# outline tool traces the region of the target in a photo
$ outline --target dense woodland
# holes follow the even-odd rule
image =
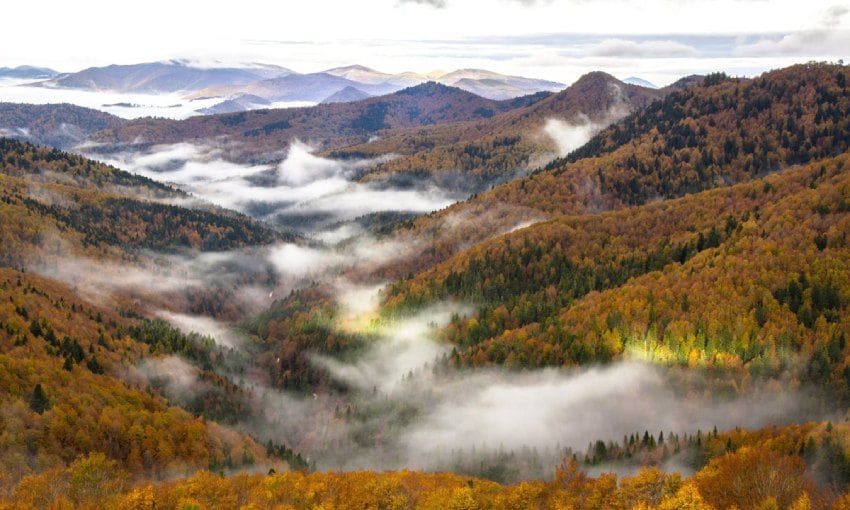
[[[847,222],[848,158],[841,156],[762,180],[646,206],[592,216],[570,216],[535,225],[470,249],[429,271],[391,287],[386,298],[389,309],[420,306],[428,302],[452,298],[480,303],[479,312],[474,318],[456,321],[446,334],[457,346],[457,361],[467,364],[499,363],[517,367],[572,364],[609,360],[644,345],[645,355],[663,362],[749,367],[770,372],[788,364],[793,354],[809,354],[811,349],[846,334],[846,314]],[[839,370],[844,356],[834,356]]]
[[[20,267],[24,259],[31,264],[36,253],[51,251],[49,239],[59,237],[81,253],[113,248],[126,251],[145,248],[166,251],[189,249],[211,251],[266,244],[291,237],[274,231],[243,215],[209,206],[188,209],[171,204],[188,198],[184,193],[162,184],[81,157],[0,137],[0,216],[4,217],[0,225],[0,258],[7,266]]]
[[[390,322],[445,301],[470,304],[472,313],[454,316],[437,334],[452,350],[433,370],[436,378],[485,366],[520,372],[541,367],[579,367],[635,358],[677,375],[682,395],[740,396],[759,384],[810,391],[813,407],[829,411],[832,420],[748,430],[637,430],[621,438],[600,438],[581,449],[463,454],[445,468],[456,474],[409,472],[309,472],[311,464],[287,445],[261,442],[235,430],[237,420],[256,413],[257,396],[231,376],[254,368],[271,387],[307,396],[332,395],[338,404],[353,392],[310,360],[315,353],[348,360],[374,341],[370,328],[345,328],[330,285],[309,285],[277,300],[270,309],[239,323],[251,342],[245,353],[222,347],[206,336],[182,334],[163,321],[146,318],[133,298],[95,305],[75,289],[20,269],[31,261],[71,255],[127,264],[137,263],[148,249],[164,253],[253,247],[291,238],[244,216],[211,208],[184,208],[172,203],[186,197],[178,191],[60,151],[0,139],[0,258],[0,337],[0,502],[0,508],[472,508],[850,509],[850,433],[845,414],[850,401],[850,152],[850,99],[844,66],[806,63],[746,81],[719,74],[689,80],[654,95],[639,88],[625,90],[636,110],[566,157],[448,209],[381,230],[388,239],[423,241],[412,254],[380,266],[357,265],[341,275],[352,280],[389,279],[370,327]],[[330,115],[347,125],[346,144],[361,143],[366,134],[397,127],[385,140],[337,152],[337,157],[371,156],[383,142],[410,152],[377,173],[399,171],[425,178],[451,168],[480,182],[527,163],[538,145],[510,133],[527,127],[540,107],[571,109],[580,99],[563,93],[509,105],[466,97],[459,111],[441,110],[441,96],[457,92],[431,85],[403,91],[389,103],[371,99],[366,110],[325,107],[292,110],[285,115]],[[236,132],[250,139],[245,155],[273,138],[291,136],[291,119],[261,120],[278,112],[262,111],[177,122],[145,120],[108,132],[179,139]],[[166,398],[166,382],[139,374],[144,361],[178,357],[192,367],[197,393]],[[227,315],[227,293],[214,289],[192,301],[191,312]],[[594,75],[579,84],[595,94],[599,114],[612,108],[606,76]],[[334,421],[370,421],[369,409],[354,402],[332,411]],[[366,440],[389,438],[392,424],[372,424]],[[487,118],[475,122],[408,129],[414,125]]]
[[[482,199],[527,205],[547,211],[569,213],[598,210],[674,197],[720,185],[739,182],[779,170],[788,165],[801,164],[842,153],[850,147],[850,92],[847,87],[847,70],[843,65],[804,64],[770,72],[752,80],[730,79],[722,75],[709,76],[702,85],[675,92],[613,125],[562,161],[555,161],[532,178],[519,180],[493,191]]]
[[[0,420],[0,492],[10,493],[24,477],[38,472],[60,472],[81,456],[102,454],[104,461],[118,462],[127,475],[160,478],[201,469],[226,470],[238,467],[283,465],[283,461],[270,459],[265,448],[249,438],[205,419],[205,414],[216,418],[221,406],[233,397],[221,398],[232,391],[208,371],[198,376],[211,388],[197,398],[209,399],[206,403],[199,402],[195,415],[167,403],[143,381],[125,372],[146,355],[180,354],[190,359],[212,357],[211,348],[166,326],[141,319],[127,318],[108,308],[86,302],[68,288],[52,280],[4,268],[0,272],[0,397],[4,411]],[[156,332],[156,343],[151,340],[152,332]]]
[[[776,377],[793,367],[797,378],[833,381],[847,395],[847,382],[843,382],[846,290],[842,290],[847,260],[846,155],[820,160],[782,173],[746,184],[690,195],[680,199],[604,213],[562,216],[470,246],[476,235],[491,235],[487,224],[511,224],[519,210],[526,218],[534,214],[532,207],[477,207],[488,195],[415,222],[413,231],[436,233],[425,251],[409,261],[394,262],[389,274],[410,274],[388,287],[384,313],[390,316],[450,298],[473,303],[479,308],[473,317],[455,320],[443,335],[456,346],[451,362],[458,366],[505,365],[517,368],[575,365],[637,355],[665,363],[726,368]],[[312,348],[338,355],[357,348],[363,340],[333,329],[333,303],[323,299],[319,288],[287,298],[260,333],[274,350],[273,378],[288,387],[303,388],[323,380],[304,357]],[[693,90],[704,95],[742,84],[719,76]],[[832,341],[829,359],[814,353],[818,369],[796,370],[797,364]],[[801,81],[800,91],[813,87],[805,72],[779,71],[766,76]],[[817,76],[826,75],[841,90],[835,77],[843,68],[835,66],[800,67]],[[467,248],[446,262],[427,268],[459,247]],[[463,226],[439,230],[454,215]],[[520,188],[537,176],[496,189]],[[569,177],[562,173],[550,178],[569,183]],[[699,143],[724,144],[722,139],[703,141]],[[463,214],[478,221],[462,222]]]
[[[612,125],[566,159],[558,160],[528,177],[516,179],[443,210],[410,222],[405,230],[411,238],[428,238],[428,245],[412,259],[399,261],[387,274],[396,278],[432,265],[493,235],[526,223],[563,214],[590,214],[657,201],[761,177],[797,165],[839,154],[850,148],[850,126],[847,113],[850,103],[845,66],[809,63],[769,72],[753,80],[728,78],[720,73],[702,81],[684,80],[688,86],[671,88],[668,95]],[[463,221],[475,217],[475,222]]]
[[[773,429],[748,433],[737,431],[727,436],[709,435],[704,450],[712,455],[705,467],[691,477],[665,473],[657,468],[646,468],[633,475],[619,477],[613,473],[592,477],[583,472],[578,461],[568,458],[556,469],[551,481],[531,481],[510,485],[453,474],[427,474],[419,472],[277,473],[266,476],[243,474],[222,478],[205,471],[177,481],[133,486],[118,465],[97,454],[81,458],[67,468],[54,470],[26,478],[13,494],[18,502],[5,508],[29,508],[53,504],[86,508],[144,509],[149,508],[286,508],[491,509],[527,508],[705,510],[735,507],[744,510],[777,509],[846,509],[850,503],[850,496],[820,489],[796,449],[818,444],[827,451],[846,434],[828,423],[781,431]]]

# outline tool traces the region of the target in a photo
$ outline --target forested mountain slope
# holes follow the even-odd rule
[[[143,276],[157,298],[175,308],[197,306],[218,308],[220,313],[232,313],[226,288],[164,290],[156,285],[157,272],[145,272],[146,264],[163,257],[168,265],[168,255],[206,250],[215,251],[265,245],[288,238],[240,214],[200,204],[195,208],[178,207],[192,198],[177,189],[74,155],[5,138],[0,139],[0,246],[0,320],[0,402],[6,411],[0,419],[3,436],[0,447],[0,492],[12,491],[22,477],[34,472],[57,477],[68,465],[120,465],[128,480],[190,474],[199,469],[223,470],[240,467],[285,467],[288,449],[261,447],[249,437],[207,419],[232,425],[238,417],[251,416],[253,397],[218,372],[228,370],[230,353],[205,336],[183,334],[160,320],[145,319],[137,312],[148,312],[143,296],[130,287],[120,287],[122,279]],[[193,390],[170,402],[160,396],[162,382],[146,366],[164,359],[193,380]],[[71,285],[24,271],[31,267],[49,275],[56,271]],[[28,487],[50,499],[51,486]]]
[[[517,376],[545,367],[592,367],[636,359],[657,365],[682,403],[700,404],[700,397],[744,397],[763,387],[797,394],[824,414],[804,415],[804,423],[753,430],[646,431],[592,442],[585,451],[563,449],[564,461],[552,480],[503,485],[469,476],[399,472],[243,474],[225,478],[204,472],[177,481],[127,483],[133,476],[169,478],[206,465],[213,470],[276,463],[251,440],[206,420],[251,413],[243,391],[213,369],[221,353],[205,342],[192,342],[158,322],[128,317],[86,302],[58,283],[9,268],[0,273],[0,373],[0,399],[9,412],[0,417],[7,434],[0,443],[4,490],[17,485],[12,496],[25,503],[133,508],[196,506],[244,507],[517,508],[799,509],[850,508],[850,433],[845,416],[850,400],[850,106],[845,66],[808,63],[745,80],[715,75],[668,88],[657,102],[641,89],[627,89],[640,108],[600,132],[585,145],[535,172],[389,233],[400,256],[384,264],[364,262],[322,283],[296,290],[241,326],[251,339],[259,381],[318,405],[317,423],[342,425],[361,419],[370,426],[350,430],[354,442],[367,448],[392,444],[394,429],[422,418],[406,386],[396,396],[376,387],[362,391],[332,371],[336,361],[354,371],[371,369],[355,362],[380,338],[374,331],[442,303],[466,305],[437,330],[439,345],[418,380],[412,372],[401,380],[435,382],[427,396],[439,403],[442,380],[467,374]],[[196,211],[158,202],[186,198],[171,189],[62,153],[2,140],[0,233],[10,264],[23,264],[22,253],[50,256],[55,232],[83,254],[105,258],[144,250],[223,249],[268,244],[280,236],[243,217],[218,211]],[[373,146],[414,147],[417,129],[435,145],[418,147],[423,172],[443,173],[459,160],[453,150],[532,126],[557,106],[564,115],[576,113],[582,102],[563,93],[482,121],[390,132]],[[213,389],[186,407],[203,419],[170,407],[160,398],[116,378],[122,368],[149,354],[183,354],[203,367]],[[376,310],[363,312],[363,328],[345,328],[342,282],[353,286],[387,281]],[[530,138],[515,141],[529,152],[506,150],[511,162],[500,167],[487,157],[465,169],[491,176],[524,161],[535,142]],[[605,75],[591,75],[597,115],[609,114],[616,103]],[[598,469],[642,465],[694,471],[685,477],[650,468],[625,476],[584,474],[580,465]],[[185,123],[170,123],[163,140],[183,140]],[[412,152],[397,160],[401,172],[417,171]],[[382,130],[366,128],[343,136],[346,144]],[[399,109],[397,125],[406,129],[417,119]],[[375,155],[366,144],[336,156]],[[272,131],[258,136],[258,147],[285,134]],[[211,129],[207,134],[245,137],[245,132]],[[475,114],[475,98],[458,115]],[[310,431],[304,445],[323,437]],[[240,122],[260,123],[252,112]]]
[[[143,177],[136,176],[85,158],[9,139],[0,139],[0,173],[2,201],[0,205],[2,247],[0,256],[7,265],[20,266],[24,260],[32,264],[41,252],[50,249],[46,241],[54,233],[61,233],[63,241],[82,250],[92,246],[110,246],[124,250],[142,248],[164,250],[186,249],[190,248],[213,250],[268,243],[284,237],[248,217],[203,205],[198,208],[184,208],[174,204],[189,201],[189,197],[183,192]]]
[[[772,375],[794,367],[797,355],[814,366],[796,376],[834,379],[843,396],[850,396],[850,387],[844,379],[844,337],[848,332],[848,249],[846,235],[850,219],[850,157],[844,155],[812,163],[765,179],[668,201],[596,215],[567,216],[538,224],[480,244],[415,277],[392,286],[385,300],[390,309],[422,306],[434,300],[457,299],[479,304],[479,314],[448,327],[446,337],[458,345],[455,362],[472,365],[495,363],[518,367],[598,362],[624,356],[646,357],[664,363],[741,368]],[[828,346],[839,350],[819,359],[817,349]]]
[[[602,210],[667,198],[749,179],[775,171],[787,165],[798,164],[842,153],[850,146],[850,92],[847,88],[847,69],[843,66],[820,64],[804,64],[766,73],[751,81],[728,79],[721,75],[710,76],[701,86],[678,91],[613,125],[562,160],[556,160],[535,176],[509,184],[481,197],[484,201],[503,201],[535,207],[544,211],[567,213]]]
[[[140,333],[147,328],[145,320],[125,318],[109,308],[84,301],[71,289],[53,280],[5,268],[0,270],[0,397],[4,412],[0,420],[4,436],[0,444],[0,493],[9,493],[21,478],[35,472],[46,472],[50,478],[81,456],[103,456],[119,463],[128,476],[159,477],[191,472],[198,469],[223,469],[256,464],[277,465],[266,454],[265,450],[248,437],[169,405],[164,399],[147,390],[148,382],[137,370],[133,376],[131,366],[150,353],[162,355],[181,353],[190,340],[173,331],[170,344],[162,336],[160,343],[147,344]],[[48,501],[58,489],[47,484],[31,491]]]
[[[850,433],[846,425],[827,422],[779,428],[769,427],[751,432],[738,429],[727,433],[709,432],[669,438],[647,434],[632,443],[629,450],[650,449],[656,452],[677,450],[682,444],[704,458],[704,468],[689,476],[647,467],[633,474],[605,473],[595,477],[584,473],[576,459],[565,459],[548,481],[537,480],[508,485],[456,474],[407,471],[377,473],[373,471],[305,473],[246,474],[224,477],[202,472],[184,480],[128,485],[121,467],[102,459],[90,459],[53,474],[30,476],[14,493],[16,501],[26,504],[95,504],[107,508],[143,508],[188,505],[236,510],[245,506],[307,508],[320,505],[336,508],[389,508],[404,509],[487,508],[496,510],[522,508],[553,508],[592,509],[709,510],[729,508],[752,510],[771,508],[845,510],[850,504],[850,497],[834,485],[820,485],[822,475],[839,478],[847,474],[847,464],[830,463]],[[75,474],[95,472],[102,475],[87,483]],[[612,442],[612,452],[619,451]]]
[[[679,199],[598,214],[566,216],[540,223],[474,245],[436,266],[390,285],[384,297],[383,314],[389,317],[448,301],[471,303],[478,311],[470,317],[455,320],[442,333],[455,347],[449,364],[459,367],[499,364],[514,368],[581,365],[631,357],[682,366],[714,367],[775,377],[791,376],[823,385],[828,381],[842,398],[850,397],[850,381],[844,381],[844,337],[848,332],[848,250],[846,239],[850,208],[850,156],[841,155],[750,183],[712,190]],[[276,362],[268,365],[276,381],[299,388],[323,379],[309,363],[307,353],[315,349],[337,355],[360,345],[359,337],[319,326],[335,309],[319,289],[294,295],[269,316],[271,323],[261,330]]]
[[[394,260],[378,274],[402,279],[391,285],[385,300],[385,313],[419,308],[447,300],[469,302],[480,310],[474,317],[457,321],[445,330],[445,338],[457,345],[452,362],[460,366],[498,364],[521,367],[602,362],[634,354],[676,364],[729,367],[777,375],[791,369],[792,376],[813,381],[814,374],[800,369],[822,345],[838,346],[845,327],[847,254],[843,232],[846,228],[847,155],[832,156],[847,146],[848,121],[833,113],[850,106],[842,82],[844,67],[813,65],[770,73],[748,84],[714,75],[705,85],[675,93],[603,132],[590,147],[604,147],[602,141],[623,130],[638,139],[608,153],[559,163],[529,178],[510,183],[444,211],[415,221],[410,229],[397,233],[429,241],[411,257]],[[285,385],[317,384],[323,377],[309,366],[303,351],[315,349],[338,354],[358,345],[359,339],[331,330],[303,325],[334,311],[317,288],[282,303],[266,332],[273,378]],[[629,187],[590,193],[598,202],[575,200],[585,191],[572,185],[570,178],[588,167],[603,180],[612,169],[630,169],[650,182],[661,182],[662,176],[692,178],[693,186],[671,187],[668,194],[688,196],[663,202],[630,195]],[[749,117],[756,111],[738,105],[763,90],[775,87],[774,109],[784,104],[809,113],[800,117],[819,124],[794,132],[785,120],[772,131],[758,127],[772,118],[766,108],[758,122]],[[657,126],[642,136],[626,127],[665,110],[680,110],[682,102],[701,106],[679,123],[699,125],[687,143],[657,133]],[[688,151],[722,154],[704,174],[728,176],[728,180],[700,179],[697,171],[640,172],[639,167],[667,160],[685,161]],[[835,378],[843,395],[843,355],[832,353],[824,368],[813,369],[819,378]],[[756,170],[749,137],[755,137],[774,149],[758,155],[775,166]],[[722,121],[734,125],[739,121],[747,138],[730,141],[713,129]],[[550,206],[529,193],[532,188],[564,200]],[[521,222],[535,215],[554,219],[530,226]],[[720,189],[687,194],[706,186]],[[761,179],[729,187],[725,183]],[[774,268],[766,276],[758,267]],[[824,95],[836,99],[823,104]]]
[[[39,144],[65,149],[69,149],[87,139],[92,133],[117,126],[124,122],[118,117],[96,110],[68,104],[48,104],[36,105],[32,104],[0,103],[0,136],[12,137]]]
[[[794,165],[839,154],[850,148],[850,92],[847,88],[847,67],[827,64],[805,64],[769,72],[753,80],[730,79],[722,75],[710,75],[701,85],[677,91],[605,129],[578,150],[533,175],[511,181],[440,212],[414,221],[407,232],[411,236],[428,236],[431,245],[413,261],[399,263],[394,274],[399,275],[426,266],[495,233],[507,231],[517,225],[562,214],[594,213],[671,198],[759,177]],[[459,225],[455,218],[476,217],[480,220]]]
[[[561,131],[577,130],[589,137],[595,131],[664,95],[664,91],[645,88],[624,83],[605,73],[595,72],[583,76],[565,90],[541,99],[525,107],[512,110],[485,120],[446,124],[388,132],[378,140],[329,152],[335,157],[370,156],[391,153],[401,156],[381,163],[371,170],[369,178],[400,172],[421,175],[459,174],[456,180],[466,180],[468,189],[479,190],[493,183],[522,173],[556,154],[559,149],[559,139],[571,136]]]

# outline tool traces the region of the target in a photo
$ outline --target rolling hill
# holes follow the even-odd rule
[[[9,103],[0,103],[0,135],[25,140],[33,143],[52,146],[63,149],[69,149],[86,140],[95,132],[120,125],[123,120],[115,116],[100,111],[68,104],[56,104],[36,105]]]
[[[198,110],[198,113],[207,115],[232,113],[268,107],[272,102],[258,96],[247,94],[242,94],[223,101],[212,106]]]
[[[247,436],[173,406],[149,389],[145,379],[136,374],[135,381],[125,371],[147,355],[164,356],[174,352],[168,345],[148,345],[134,337],[135,328],[145,329],[145,321],[123,317],[110,308],[88,302],[67,286],[49,279],[3,267],[0,271],[0,321],[3,325],[0,335],[0,401],[6,411],[3,418],[4,441],[0,449],[0,465],[4,475],[0,481],[0,489],[5,494],[29,489],[18,484],[23,477],[37,473],[51,473],[86,462],[110,466],[111,474],[119,464],[127,476],[157,477],[169,473],[250,465],[281,466],[286,464],[265,454],[267,450]],[[40,501],[51,500],[57,488],[49,486],[30,490]],[[189,341],[173,330],[174,338]]]
[[[129,250],[140,248],[164,250],[187,248],[214,250],[257,244],[267,244],[283,236],[242,215],[208,206],[191,209],[168,204],[189,198],[185,193],[165,185],[77,156],[8,139],[0,139],[0,178],[5,182],[2,190],[3,240],[2,257],[7,265],[18,266],[24,262],[33,263],[41,252],[48,251],[39,241],[53,230],[62,232],[66,240],[75,239],[81,249],[103,245]]]
[[[304,461],[280,445],[261,446],[249,436],[217,423],[234,424],[236,416],[250,416],[253,396],[219,373],[232,355],[209,338],[179,332],[162,321],[144,318],[152,301],[130,290],[112,292],[109,285],[126,276],[115,270],[142,271],[146,263],[176,253],[244,248],[291,238],[271,230],[242,215],[202,204],[190,209],[172,204],[189,202],[190,196],[171,187],[72,154],[0,137],[0,295],[4,304],[0,308],[0,400],[7,411],[2,420],[6,439],[0,447],[0,492],[28,490],[19,481],[30,474],[56,472],[82,465],[119,467],[126,476],[150,478],[202,469],[220,470],[252,466],[287,468],[287,464],[303,467]],[[198,393],[166,401],[161,384],[146,368],[152,363],[176,363],[190,368]],[[174,305],[194,299],[208,307],[218,299],[222,310],[232,309],[227,291],[222,286],[209,294],[184,288],[150,297]],[[93,291],[87,281],[85,261],[94,261],[102,287]],[[73,274],[60,276],[66,283],[30,271],[48,274],[70,262]],[[49,498],[54,492],[32,489],[38,497]]]
[[[360,65],[349,65],[325,70],[324,73],[345,78],[349,80],[361,83],[374,85],[383,84],[387,84],[403,88],[414,86],[429,80],[429,76],[411,72],[407,72],[396,74],[385,73]],[[430,76],[431,79],[436,76]]]
[[[460,69],[442,75],[436,78],[438,82],[463,89],[481,96],[493,99],[508,99],[544,91],[558,91],[566,88],[564,84],[551,81],[504,75],[490,71],[478,69]]]
[[[250,83],[246,85],[216,86],[202,89],[195,93],[192,97],[208,97],[227,96],[239,94],[258,96],[269,101],[301,101],[318,102],[346,88],[358,88],[371,95],[382,95],[397,91],[400,87],[384,83],[373,84],[357,82],[344,77],[325,73],[316,73],[300,74],[295,73]]]
[[[682,364],[694,345],[681,338],[700,338],[696,322],[732,309],[734,315],[718,315],[722,329],[710,333],[728,339],[726,345],[698,348],[699,358],[739,366],[759,357],[758,366],[776,364],[775,330],[795,330],[800,343],[783,355],[805,356],[838,332],[832,327],[807,333],[824,313],[829,324],[844,325],[844,291],[822,290],[842,281],[844,205],[849,126],[844,113],[850,104],[842,65],[805,65],[771,72],[751,81],[709,76],[702,85],[673,92],[604,129],[585,146],[530,176],[504,184],[440,212],[416,219],[393,234],[401,240],[427,239],[425,246],[390,262],[372,274],[398,280],[386,297],[388,309],[414,309],[435,301],[458,299],[479,304],[482,315],[447,328],[447,339],[458,345],[456,364],[513,364],[518,367],[606,361],[629,352],[638,330],[644,339],[654,327],[663,356]],[[288,363],[269,368],[278,380],[300,385],[297,373],[314,383],[320,379],[301,352],[290,347],[275,353]],[[807,312],[792,319],[783,310],[782,288],[800,276],[795,292],[827,293],[829,304],[810,302]],[[779,269],[755,292],[753,280],[736,277],[756,270],[747,264],[765,259]],[[718,310],[683,304],[689,274],[700,294],[717,297]],[[655,315],[638,327],[636,313],[663,306],[651,296],[664,293],[670,300],[668,321]],[[727,285],[726,277],[740,287],[741,302],[728,310],[722,296],[736,287],[710,289],[710,285]],[[294,301],[302,311],[305,301],[328,314],[320,289],[310,297],[300,296]],[[287,315],[273,331],[299,330],[303,314]],[[681,310],[691,323],[675,330],[677,347],[664,336],[669,324],[683,321]],[[759,327],[752,331],[737,311],[757,309]],[[630,290],[630,281],[656,282],[650,290]],[[328,344],[337,349],[357,342],[341,336]],[[633,295],[635,308],[625,308],[617,296]],[[790,258],[780,261],[759,239]],[[309,334],[300,338],[310,349],[318,346]],[[712,267],[737,267],[720,276]],[[282,338],[269,338],[269,346],[281,345]],[[675,298],[670,295],[680,282],[683,286]],[[591,309],[581,304],[603,299]],[[723,254],[748,252],[740,259]],[[836,273],[818,273],[830,266]],[[792,308],[797,314],[805,299]],[[784,230],[794,225],[793,236]]]

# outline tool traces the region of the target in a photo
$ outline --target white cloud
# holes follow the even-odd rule
[[[447,7],[448,3],[448,0],[398,0],[400,5],[407,4],[420,5],[427,6],[439,9]]]
[[[559,119],[548,119],[545,124],[543,129],[544,133],[556,143],[558,156],[564,156],[585,144],[595,134],[603,127],[584,117],[571,122],[564,121]]]
[[[157,313],[158,316],[172,324],[186,334],[195,333],[205,336],[211,337],[216,343],[228,347],[236,347],[240,345],[242,339],[231,328],[224,324],[209,317],[177,313],[162,310]]]
[[[621,363],[603,368],[593,368],[572,373],[552,370],[510,375],[484,371],[474,372],[447,384],[440,392],[441,400],[404,434],[402,441],[407,447],[413,463],[438,447],[444,450],[477,448],[494,450],[502,447],[515,450],[525,446],[543,448],[559,445],[581,449],[595,439],[616,440],[636,430],[694,432],[699,428],[709,430],[715,425],[722,429],[736,426],[755,427],[768,423],[787,420],[799,410],[800,398],[790,393],[754,393],[743,398],[714,402],[698,397],[686,399],[676,395],[670,382],[659,370],[649,365],[634,363]]]
[[[179,356],[160,357],[148,358],[139,363],[136,368],[150,383],[161,384],[168,395],[179,400],[190,397],[200,390],[197,374],[199,370]],[[131,371],[130,379],[136,379]]]
[[[846,5],[835,5],[826,10],[822,20],[822,25],[825,27],[837,27],[850,11],[850,7]]]
[[[649,57],[653,58],[664,57],[692,57],[698,54],[697,49],[692,46],[670,40],[661,40],[639,41],[623,39],[607,39],[589,46],[587,50],[588,54],[593,56],[614,57],[633,57],[642,58]]]
[[[278,168],[279,179],[280,183],[298,186],[334,177],[345,177],[348,169],[341,163],[328,159],[318,157],[312,154],[312,148],[296,140],[291,143],[286,159],[282,161]]]
[[[448,345],[435,342],[432,336],[436,329],[447,324],[453,314],[463,314],[469,311],[467,307],[449,304],[443,304],[420,312],[414,316],[397,321],[380,329],[377,337],[363,355],[353,362],[345,362],[324,356],[314,355],[312,361],[328,370],[333,377],[362,391],[367,391],[376,388],[384,392],[393,392],[407,375],[417,372],[420,378],[429,376],[421,371],[451,349]],[[363,299],[366,295],[353,295],[346,292],[343,302],[355,299]],[[349,310],[357,306],[348,303]],[[364,289],[364,293],[368,293],[370,289]]]
[[[269,255],[269,260],[281,274],[287,275],[296,278],[302,278],[321,275],[329,270],[338,268],[345,264],[348,259],[340,253],[324,249],[307,247],[292,243],[286,243],[272,249]]]
[[[739,56],[753,57],[766,56],[772,56],[821,57],[843,58],[850,55],[850,30],[836,30],[818,29],[806,31],[796,32],[778,37],[765,37],[751,43],[743,44],[736,48],[735,53]]]
[[[213,0],[200,10],[189,4],[154,0],[129,14],[102,0],[88,0],[82,4],[43,0],[10,3],[4,13],[6,19],[40,19],[40,31],[34,32],[24,23],[9,23],[0,34],[0,44],[5,49],[3,65],[45,64],[69,71],[89,66],[180,58],[245,62],[263,61],[292,67],[300,71],[316,71],[337,65],[360,63],[391,72],[424,71],[448,65],[467,68],[469,63],[517,74],[502,58],[505,54],[531,54],[536,48],[517,48],[513,42],[495,45],[484,52],[469,40],[478,37],[506,37],[556,33],[607,34],[619,40],[646,34],[669,34],[674,26],[676,34],[754,34],[787,33],[818,28],[826,20],[833,28],[846,24],[833,0],[776,0],[760,1],[714,0],[709,2],[657,0],[634,2],[618,0],[585,1],[555,0],[550,2],[473,0],[446,1],[442,10],[390,0],[373,0],[365,10],[362,3],[336,0],[272,4],[258,0],[245,0],[237,10],[223,0]],[[459,58],[451,46],[459,41],[467,58]],[[552,72],[539,77],[563,81],[563,76]],[[421,0],[417,3],[443,4],[442,0]],[[281,20],[286,20],[286,30],[281,33]],[[149,37],[154,26],[158,37]]]
[[[79,90],[26,86],[31,80],[0,80],[0,97],[5,102],[37,104],[58,103],[70,103],[107,112],[120,117],[130,119],[151,116],[182,119],[196,114],[196,110],[214,105],[219,99],[205,99],[191,102],[183,98],[178,94],[164,94],[160,95]],[[0,62],[1,67],[7,62]]]

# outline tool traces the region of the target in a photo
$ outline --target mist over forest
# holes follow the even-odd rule
[[[588,2],[571,1],[375,0],[375,6],[329,0],[283,6],[214,3],[205,10],[156,0],[132,12],[35,0],[6,6],[0,63],[0,509],[273,508],[836,510],[850,508],[850,102],[846,48],[850,47],[850,7],[830,1]]]

